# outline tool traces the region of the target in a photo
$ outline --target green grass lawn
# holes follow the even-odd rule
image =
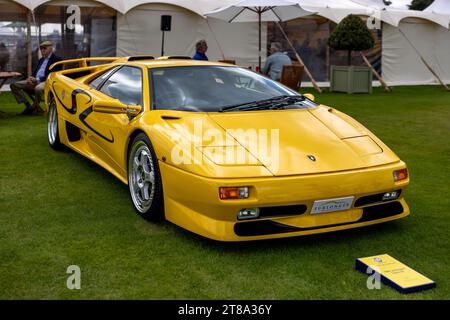
[[[389,94],[377,88],[373,95],[317,94],[316,100],[345,112],[362,122],[396,152],[409,166],[411,181],[406,197],[411,209],[411,216],[402,220],[364,228],[312,236],[265,241],[238,243],[221,243],[201,238],[167,222],[155,224],[145,221],[135,214],[129,199],[127,187],[102,168],[73,152],[54,152],[47,144],[46,119],[41,116],[15,116],[21,109],[9,93],[0,94],[0,109],[8,116],[0,119],[0,299],[450,299],[450,187],[450,93],[437,86],[422,87],[399,87]],[[367,276],[354,270],[355,258],[387,253],[436,281],[438,288],[404,296],[383,285],[381,290],[368,290],[366,284]],[[78,265],[81,269],[81,290],[66,289],[66,270],[69,265]]]

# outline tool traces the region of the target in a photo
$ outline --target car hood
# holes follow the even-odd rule
[[[368,130],[351,118],[331,108],[320,106],[313,109],[300,109],[265,111],[210,113],[208,117],[230,135],[275,176],[323,173],[365,168],[395,162],[401,160]]]

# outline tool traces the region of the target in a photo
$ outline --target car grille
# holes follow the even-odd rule
[[[304,205],[292,205],[290,206],[282,206],[266,207],[262,207],[258,209],[260,209],[259,218],[278,217],[285,216],[300,215],[306,212],[308,206]]]
[[[393,202],[385,203],[363,208],[363,216],[357,221],[331,225],[326,225],[315,227],[304,228],[287,225],[269,220],[241,222],[235,224],[234,228],[235,234],[242,237],[251,236],[257,236],[275,234],[322,229],[365,222],[372,221],[384,218],[396,216],[404,212],[404,208],[400,202],[395,201]]]

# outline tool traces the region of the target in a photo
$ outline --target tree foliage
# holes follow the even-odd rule
[[[330,35],[328,42],[329,46],[336,50],[348,50],[348,63],[351,64],[351,51],[361,51],[370,49],[374,47],[375,43],[373,36],[366,24],[360,17],[353,15],[349,15],[340,22]]]
[[[410,4],[409,9],[414,10],[419,10],[421,11],[425,9],[435,1],[433,0],[414,0],[411,2],[411,6]]]

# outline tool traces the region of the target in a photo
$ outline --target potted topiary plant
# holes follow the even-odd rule
[[[361,51],[370,49],[374,47],[375,43],[373,36],[366,24],[360,17],[353,15],[349,15],[341,21],[333,31],[330,36],[328,43],[330,47],[336,50],[348,50],[348,66],[331,66],[330,81],[330,91],[335,91],[351,93],[372,93],[372,70],[367,67],[351,66],[352,51]]]

